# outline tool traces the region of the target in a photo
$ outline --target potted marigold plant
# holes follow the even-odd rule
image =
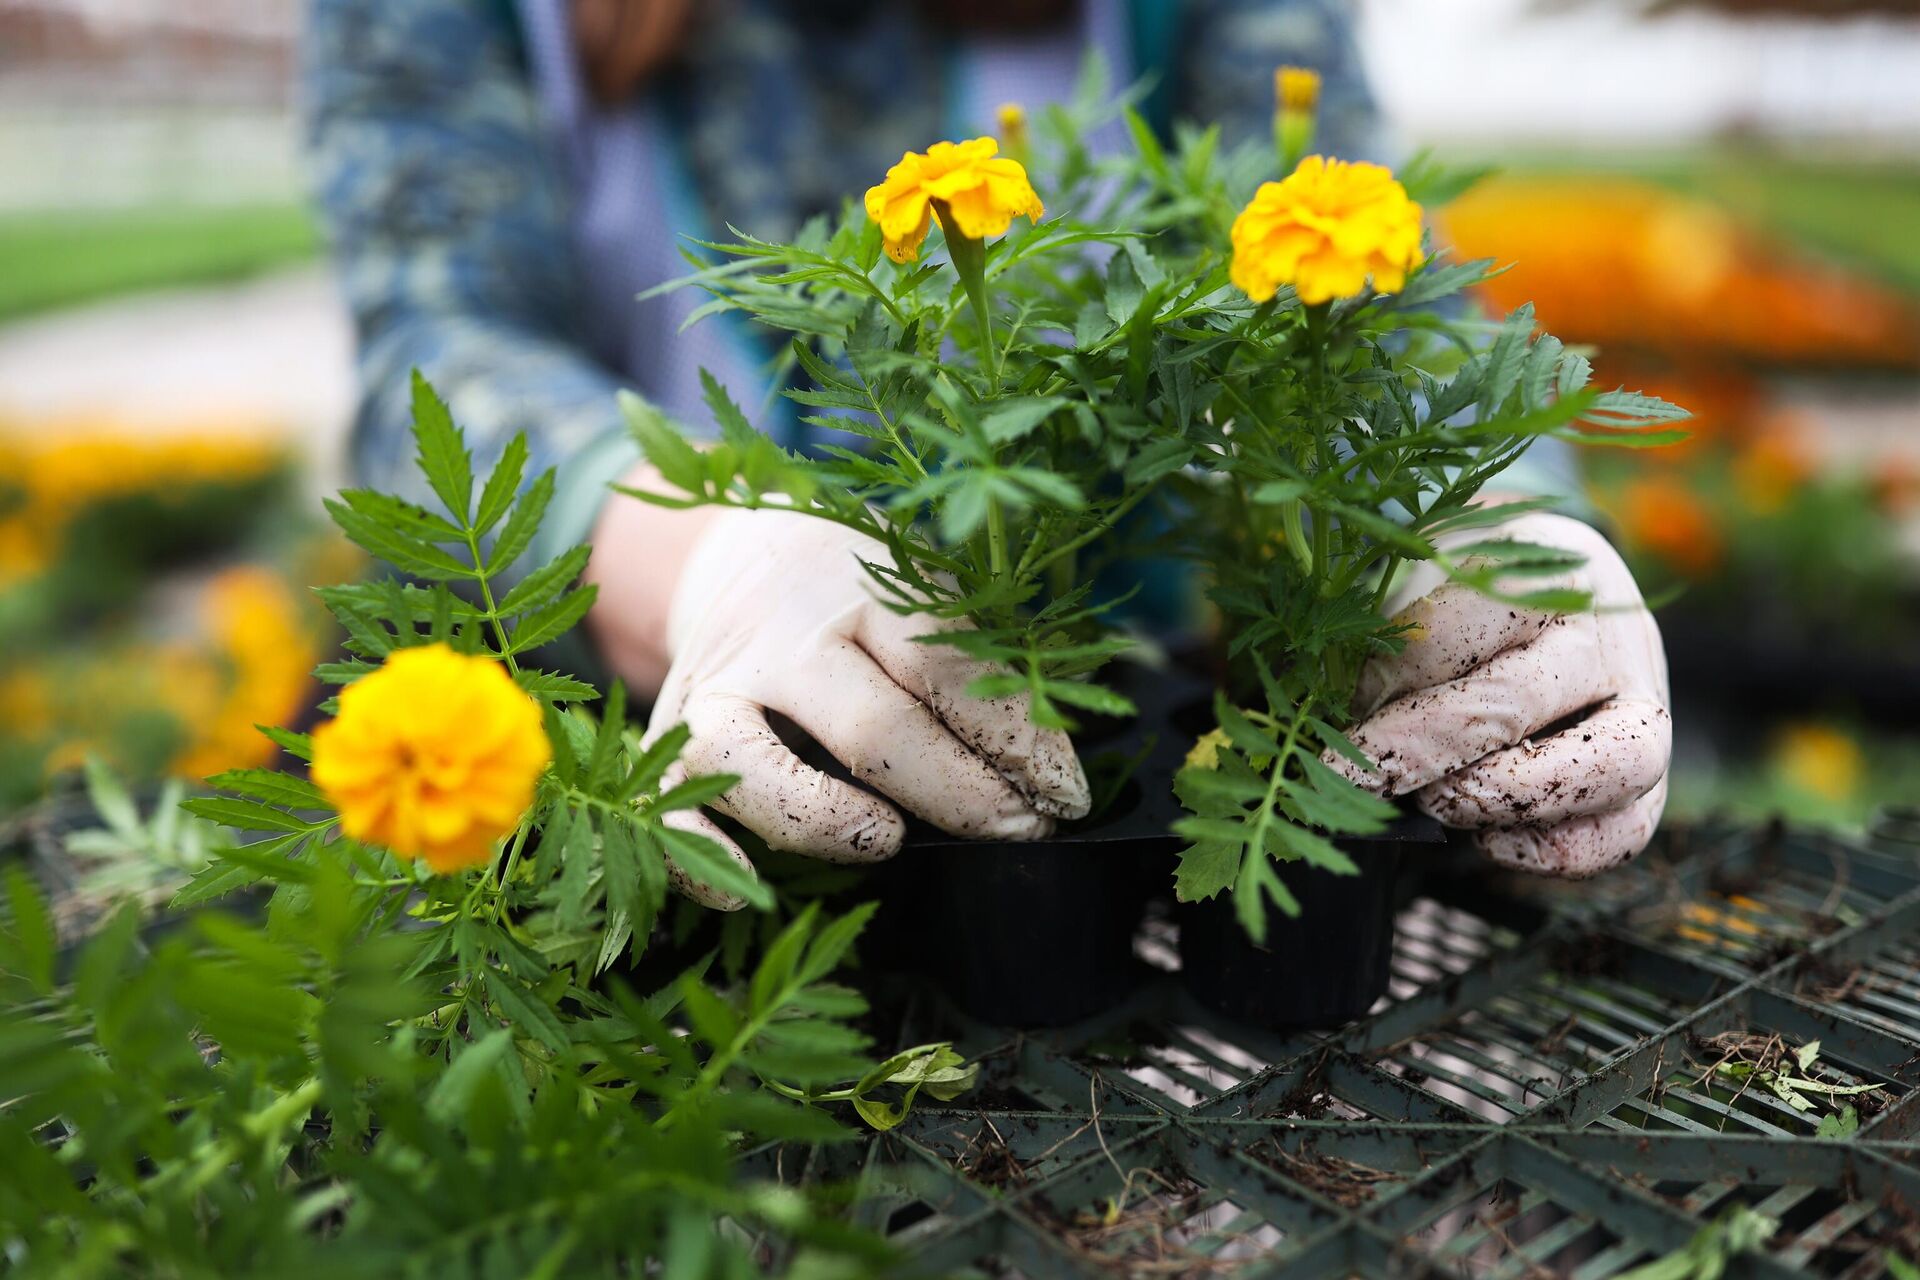
[[[791,335],[792,396],[863,443],[814,462],[782,453],[718,395],[723,440],[704,457],[658,418],[635,408],[638,438],[678,494],[652,501],[788,507],[867,532],[889,552],[869,569],[899,611],[928,617],[927,643],[953,645],[1005,668],[971,690],[982,697],[1025,692],[1035,722],[1079,729],[1084,754],[1117,737],[1133,774],[1107,790],[1121,803],[1051,841],[946,856],[944,841],[908,846],[911,892],[925,901],[915,944],[942,962],[971,1011],[1033,1023],[1078,1017],[1119,994],[1140,899],[1127,886],[1143,854],[1184,901],[1228,898],[1251,942],[1267,939],[1267,906],[1300,912],[1277,862],[1347,878],[1363,870],[1340,842],[1379,835],[1397,815],[1319,760],[1354,748],[1341,735],[1362,661],[1397,639],[1380,608],[1398,565],[1418,559],[1489,593],[1568,568],[1566,553],[1502,541],[1439,551],[1434,541],[1491,521],[1474,503],[1480,489],[1544,433],[1578,436],[1596,415],[1616,429],[1679,416],[1659,400],[1585,388],[1588,366],[1518,312],[1494,330],[1456,317],[1454,296],[1486,277],[1490,263],[1451,263],[1429,249],[1416,193],[1438,189],[1443,179],[1311,157],[1311,85],[1295,77],[1275,129],[1287,177],[1264,146],[1222,153],[1217,130],[1185,130],[1171,153],[1129,112],[1135,150],[1123,161],[1092,164],[1079,140],[1092,122],[1053,112],[1021,147],[1033,171],[983,138],[909,154],[834,225],[818,224],[789,245],[746,238],[701,246],[721,258],[682,281]],[[1101,665],[1137,644],[1117,627],[1108,577],[1170,554],[1189,561],[1220,619],[1198,686],[1171,677],[1145,681],[1153,706],[1097,682]],[[1391,932],[1391,894],[1374,886],[1375,928],[1343,932],[1369,948]],[[1532,607],[1578,608],[1582,597],[1547,589],[1514,595]],[[1120,723],[1075,725],[1088,712]]]

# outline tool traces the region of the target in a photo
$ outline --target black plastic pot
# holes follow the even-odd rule
[[[883,903],[862,952],[885,967],[915,970],[929,977],[960,1010],[982,1021],[1017,1027],[1058,1026],[1086,1019],[1118,1004],[1152,972],[1133,955],[1132,943],[1151,895],[1168,880],[1171,859],[1181,843],[1169,830],[1182,812],[1170,784],[1192,738],[1175,724],[1177,714],[1207,696],[1205,683],[1179,672],[1120,668],[1111,679],[1141,709],[1138,718],[1092,724],[1075,741],[1095,788],[1096,812],[1043,841],[1014,843],[969,842],[927,829],[915,831],[898,857],[876,868],[865,888]]]
[[[1199,1003],[1249,1025],[1282,1031],[1334,1028],[1364,1015],[1388,988],[1403,848],[1445,844],[1444,828],[1425,816],[1408,816],[1380,836],[1339,842],[1360,868],[1360,875],[1343,876],[1302,864],[1281,866],[1280,875],[1301,906],[1297,918],[1268,909],[1266,944],[1254,945],[1236,918],[1229,895],[1176,906],[1184,984]]]

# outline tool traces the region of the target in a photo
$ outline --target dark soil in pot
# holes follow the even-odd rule
[[[1205,902],[1176,904],[1184,982],[1196,1001],[1246,1024],[1283,1031],[1335,1028],[1364,1015],[1388,989],[1403,849],[1414,846],[1415,856],[1445,842],[1444,829],[1424,816],[1408,816],[1379,836],[1339,842],[1360,868],[1360,875],[1343,876],[1299,863],[1281,866],[1281,877],[1300,904],[1300,915],[1291,918],[1270,907],[1265,945],[1255,945],[1238,922],[1227,893]]]

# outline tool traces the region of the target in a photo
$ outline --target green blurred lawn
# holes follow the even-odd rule
[[[0,320],[142,289],[219,281],[310,258],[318,253],[319,239],[310,214],[296,205],[214,208],[147,208],[105,211],[55,211],[0,214]]]

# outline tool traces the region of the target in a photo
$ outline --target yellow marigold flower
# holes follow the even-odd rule
[[[1421,262],[1422,211],[1391,173],[1381,166],[1308,156],[1284,181],[1264,183],[1232,225],[1231,281],[1258,303],[1272,298],[1280,285],[1292,284],[1302,303],[1315,304],[1360,294],[1370,278],[1375,291],[1396,292],[1404,287],[1408,271]]]
[[[936,215],[948,235],[980,240],[1004,234],[1016,215],[1039,221],[1045,210],[1020,162],[998,155],[998,142],[989,136],[958,143],[938,142],[925,154],[909,152],[889,170],[884,181],[865,192],[865,210],[880,227],[888,256],[898,262],[914,261]]]
[[[1279,110],[1286,112],[1311,113],[1316,109],[1323,79],[1317,71],[1297,66],[1283,65],[1275,70],[1275,94]]]
[[[385,846],[399,854],[424,858],[437,873],[486,863],[497,840],[512,830],[533,799],[535,787],[551,756],[538,704],[517,686],[503,667],[488,658],[458,654],[442,643],[396,651],[381,668],[348,687],[341,695],[339,716],[313,732],[312,779],[335,805],[347,836]]]
[[[1858,790],[1866,771],[1864,755],[1858,743],[1842,731],[1819,723],[1790,726],[1779,735],[1774,752],[1774,766],[1790,782],[1829,800],[1844,801]]]
[[[1022,105],[1015,102],[1006,102],[997,107],[997,129],[1000,141],[1011,150],[1016,150],[1025,144],[1027,137],[1027,115]]]

